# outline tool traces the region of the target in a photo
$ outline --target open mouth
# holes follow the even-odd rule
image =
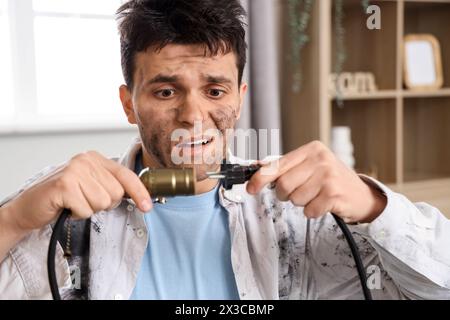
[[[190,141],[184,141],[178,144],[177,145],[178,148],[195,148],[208,145],[214,140],[214,137],[208,137],[210,138],[205,138],[193,139]]]

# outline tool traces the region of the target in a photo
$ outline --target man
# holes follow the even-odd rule
[[[196,195],[169,199],[167,204],[153,204],[149,194],[136,175],[142,168],[182,167],[187,163],[175,164],[174,154],[191,159],[197,155],[216,157],[227,148],[227,130],[233,128],[239,116],[247,85],[241,81],[245,60],[245,34],[241,18],[245,13],[237,0],[132,0],[123,5],[118,12],[122,49],[122,64],[126,85],[120,86],[120,97],[129,122],[138,126],[141,136],[119,161],[110,160],[95,152],[79,154],[63,165],[45,171],[30,180],[24,188],[4,201],[0,213],[0,298],[42,299],[51,298],[47,278],[46,259],[51,226],[63,208],[70,209],[73,217],[70,244],[63,234],[56,258],[56,270],[61,292],[65,298],[98,299],[359,299],[363,297],[352,256],[329,211],[346,221],[353,232],[366,268],[372,272],[371,292],[375,299],[427,298],[448,299],[450,294],[450,223],[436,209],[424,204],[414,204],[375,180],[357,175],[345,166],[321,143],[313,142],[288,153],[277,162],[274,170],[258,171],[246,185],[237,185],[229,192],[206,175],[207,171],[217,171],[220,161],[196,163]],[[173,141],[172,133],[180,128],[191,136]],[[72,257],[65,260],[62,249],[72,249]],[[130,195],[136,206],[123,200],[124,194]],[[207,135],[208,129],[214,129],[222,135]],[[203,126],[200,134],[193,128],[199,123]],[[72,288],[70,272],[74,275]]]

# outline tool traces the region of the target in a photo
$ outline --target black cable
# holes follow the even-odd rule
[[[67,219],[71,213],[69,209],[64,209],[57,221],[54,227],[50,242],[47,261],[49,281],[51,292],[54,300],[61,300],[55,273],[55,258],[57,243],[57,236],[61,234]],[[257,166],[246,166],[232,165],[224,163],[219,173],[214,173],[214,175],[220,176],[222,183],[226,189],[230,189],[235,184],[243,183],[251,178],[251,176],[261,167]],[[361,259],[357,245],[350,231],[344,221],[334,214],[332,214],[338,225],[342,231],[347,241],[354,259],[361,284],[365,300],[372,300],[371,293],[367,286],[367,277],[365,269]]]
[[[49,283],[53,299],[54,300],[61,300],[61,297],[59,291],[56,275],[55,269],[55,265],[56,249],[58,241],[58,235],[63,231],[64,225],[71,213],[69,209],[64,209],[55,224],[50,241],[47,260],[48,275],[49,279]]]
[[[221,171],[212,175],[212,176],[216,175],[219,177],[223,176],[222,181],[224,188],[228,190],[232,188],[234,184],[240,184],[247,181],[260,169],[260,165],[243,166],[236,164],[230,164],[224,161],[221,167]],[[367,286],[367,276],[359,252],[358,248],[354,239],[345,222],[340,218],[334,214],[332,214],[338,225],[342,231],[347,241],[354,259],[360,280],[364,296],[366,300],[372,300],[371,293]]]
[[[342,231],[347,241],[354,259],[362,287],[365,300],[372,300],[371,293],[367,286],[367,277],[365,269],[358,251],[358,248],[354,239],[352,235],[345,222],[339,217],[334,214],[332,214],[335,220]]]
[[[57,221],[54,227],[50,242],[47,261],[49,282],[53,300],[61,300],[56,277],[55,266],[55,259],[57,243],[57,235],[61,233],[65,223],[71,213],[69,209],[64,209]],[[372,300],[371,293],[367,286],[367,277],[365,269],[358,251],[356,243],[347,226],[343,220],[334,214],[332,214],[337,224],[342,231],[347,241],[354,259],[362,287],[365,300]]]

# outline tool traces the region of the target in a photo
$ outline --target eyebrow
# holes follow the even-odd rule
[[[161,83],[174,83],[178,81],[179,77],[175,75],[171,76],[162,74],[158,74],[147,82],[147,85]],[[234,83],[228,78],[223,76],[203,75],[201,76],[209,83],[226,84],[230,85]]]
[[[159,74],[147,82],[147,84],[164,83],[171,83],[176,82],[180,79],[179,78],[178,76],[171,76],[160,74]]]
[[[233,83],[230,79],[223,76],[217,76],[207,75],[202,76],[205,78],[207,82],[211,83],[224,84],[233,84]]]

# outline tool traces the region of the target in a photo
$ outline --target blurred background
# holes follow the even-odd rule
[[[323,141],[348,165],[360,173],[371,175],[415,201],[428,201],[450,217],[450,49],[450,1],[387,0],[383,1],[355,0],[240,0],[248,11],[247,30],[249,49],[245,79],[250,86],[239,128],[280,129],[280,150],[287,152],[315,139]],[[13,192],[28,178],[46,166],[60,163],[83,151],[96,150],[107,156],[121,156],[138,130],[128,124],[122,110],[117,89],[123,82],[120,65],[119,39],[114,14],[124,0],[0,0],[0,199]]]

